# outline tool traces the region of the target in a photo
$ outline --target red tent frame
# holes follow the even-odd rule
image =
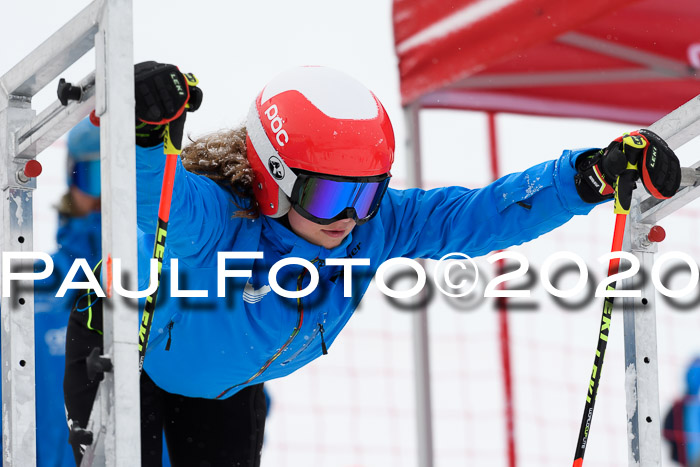
[[[440,1],[394,0],[395,41],[400,74],[403,105],[417,104],[421,107],[503,111],[539,115],[581,117],[648,125],[695,96],[700,89],[700,39],[696,33],[700,18],[700,4],[694,0],[642,0],[593,0],[586,2],[572,2],[564,0],[466,0]]]

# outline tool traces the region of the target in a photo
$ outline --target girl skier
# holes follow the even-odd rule
[[[559,158],[502,178],[481,189],[450,187],[431,190],[388,188],[394,156],[394,134],[388,115],[377,98],[364,86],[343,73],[323,67],[300,67],[279,75],[264,88],[250,108],[245,127],[215,133],[195,141],[184,149],[176,171],[161,284],[169,284],[170,259],[178,259],[179,294],[163,289],[159,295],[142,376],[142,424],[164,426],[172,465],[259,465],[264,425],[262,382],[287,375],[326,353],[355,310],[379,265],[390,257],[439,258],[447,253],[462,252],[474,257],[534,239],[611,198],[619,186],[619,201],[629,207],[631,191],[640,172],[648,189],[663,198],[676,192],[681,178],[678,160],[662,140],[649,132],[635,132],[613,142],[607,149],[565,151]],[[146,233],[155,232],[164,165],[163,142],[180,149],[187,104],[201,99],[201,91],[174,66],[149,61],[135,66],[136,83],[138,228]],[[147,456],[160,446],[153,436],[142,434],[144,466],[160,458]],[[334,264],[343,259],[369,259],[371,265],[348,268]],[[296,259],[273,275],[269,274],[274,264],[291,257]],[[272,290],[276,285],[297,297],[286,297]],[[345,290],[345,275],[353,277],[351,291]],[[302,292],[317,283],[314,293],[304,297]],[[151,252],[142,253],[139,260],[148,261]],[[140,277],[142,290],[149,278]],[[639,169],[626,167],[637,160]],[[654,151],[654,165],[646,159]]]

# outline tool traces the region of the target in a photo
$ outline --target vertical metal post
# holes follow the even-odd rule
[[[112,286],[111,265],[114,258],[121,259],[122,269],[130,278],[131,286],[137,285],[136,212],[133,58],[132,0],[106,0],[95,43],[96,53],[96,113],[101,119],[102,241],[103,256],[102,283],[108,296],[104,308],[104,354],[113,360],[114,370],[106,374],[101,389],[100,407],[105,433],[104,448],[107,466],[132,466],[140,464],[140,419],[138,353],[138,309],[121,297],[110,295]]]
[[[660,443],[661,427],[659,397],[656,328],[656,298],[654,288],[649,276],[657,247],[655,243],[644,245],[641,240],[646,237],[651,226],[635,222],[639,212],[638,207],[630,213],[630,222],[627,223],[624,250],[630,251],[639,259],[642,271],[646,274],[646,278],[641,285],[641,298],[623,298],[623,319],[625,350],[625,378],[628,438],[628,461],[630,466],[641,467],[661,466],[661,448]],[[633,278],[623,280],[623,290],[631,290],[640,287]],[[638,188],[636,195],[640,194],[642,190]]]
[[[2,465],[9,467],[32,467],[36,465],[34,324],[33,313],[33,281],[17,281],[11,291],[4,290],[1,304],[2,322],[2,418],[3,440]],[[18,130],[32,120],[34,112],[30,107],[30,99],[10,98],[7,107],[0,111],[0,190],[2,194],[2,252],[33,252],[33,192],[37,185],[33,179],[23,183],[17,175],[27,161],[34,158],[35,154],[18,157],[15,135]],[[33,260],[12,261],[14,271],[33,272]]]
[[[418,444],[418,467],[432,467],[434,458],[433,451],[433,442],[431,394],[429,342],[427,306],[423,306],[419,309],[414,311],[412,318],[415,378],[416,401],[416,409]],[[407,174],[407,181],[410,186],[422,187],[420,139],[419,104],[414,104],[404,108],[404,114],[407,127],[407,153],[408,157]]]
[[[625,378],[628,437],[628,466],[633,467],[655,467],[661,465],[661,422],[660,418],[656,326],[656,292],[648,275],[641,285],[641,298],[623,298],[623,305],[626,373]],[[700,196],[700,175],[695,171],[700,165],[699,161],[690,169],[683,169],[682,187],[673,198],[663,201],[652,199],[640,186],[636,189],[625,232],[624,251],[630,251],[639,259],[641,270],[649,275],[657,248],[656,244],[648,242],[647,236],[651,227],[665,216],[669,215]],[[673,150],[700,135],[700,96],[697,96],[650,126],[649,129],[667,141]],[[628,290],[639,288],[634,278],[623,280],[623,289]]]

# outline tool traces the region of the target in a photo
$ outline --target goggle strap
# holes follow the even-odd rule
[[[275,149],[266,134],[260,119],[257,109],[257,100],[253,102],[250,108],[247,120],[247,131],[253,145],[264,167],[280,188],[288,197],[291,197],[297,177],[290,167],[285,162]]]

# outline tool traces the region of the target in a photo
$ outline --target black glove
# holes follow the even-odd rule
[[[149,61],[137,64],[134,69],[135,81],[135,97],[136,103],[135,112],[137,120],[136,143],[141,146],[150,147],[165,142],[165,153],[179,153],[181,149],[186,114],[184,110],[195,111],[201,105],[203,94],[197,86],[198,82],[194,75],[181,73],[176,66]]]
[[[661,138],[649,130],[643,129],[622,136],[616,139],[607,147],[596,152],[580,156],[576,163],[578,173],[575,177],[577,191],[583,200],[590,203],[596,203],[615,197],[615,213],[629,213],[633,191],[636,187],[636,182],[641,172],[644,187],[654,198],[665,199],[674,195],[680,186],[681,170],[678,158]]]

